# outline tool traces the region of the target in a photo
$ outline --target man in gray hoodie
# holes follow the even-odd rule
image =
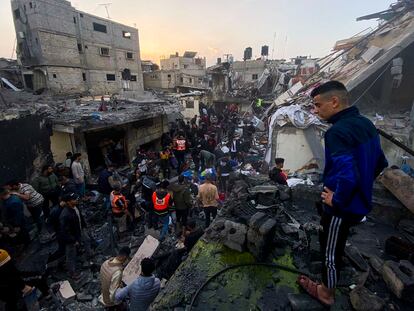
[[[160,287],[160,280],[152,274],[155,269],[155,265],[153,260],[149,258],[144,258],[141,262],[141,275],[133,282],[129,285],[123,288],[116,291],[115,297],[116,301],[122,301],[128,296],[130,300],[129,310],[140,310],[144,311],[148,310],[150,305],[154,300],[158,294]]]

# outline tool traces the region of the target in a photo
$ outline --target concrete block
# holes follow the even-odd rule
[[[392,261],[387,261],[384,265],[382,271],[383,278],[385,282],[389,288],[398,298],[409,301],[414,301],[414,266],[407,261],[404,260],[399,263]]]
[[[259,229],[259,233],[264,236],[268,235],[269,234],[274,230],[277,223],[274,219],[268,219],[266,222],[261,225]]]
[[[245,250],[245,246],[247,230],[247,226],[243,224],[237,223],[227,220],[225,222],[225,228],[223,232],[225,232],[225,235],[223,243],[226,246],[234,250],[241,252]]]
[[[348,258],[354,265],[357,268],[362,271],[368,271],[369,267],[368,263],[365,260],[361,255],[359,252],[359,250],[354,246],[349,246],[345,248],[345,254]]]
[[[386,169],[380,179],[380,182],[392,193],[397,197],[399,201],[405,205],[413,214],[414,212],[414,179],[399,169]]]
[[[148,258],[152,256],[158,247],[160,243],[159,241],[150,235],[148,235],[137,251],[132,259],[124,270],[123,272],[123,276],[122,280],[125,284],[129,285],[140,275],[141,271],[141,267],[140,263],[144,258]]]
[[[267,217],[267,216],[265,213],[261,212],[257,212],[251,217],[248,224],[250,228],[257,229],[259,229],[261,224],[264,222]]]
[[[367,288],[363,287],[358,287],[351,291],[350,296],[350,300],[353,307],[356,311],[382,311],[385,305],[385,301],[371,292]]]

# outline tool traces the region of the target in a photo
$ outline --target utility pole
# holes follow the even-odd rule
[[[272,60],[274,59],[274,55],[275,43],[277,33],[275,31],[274,33],[273,39],[272,52],[271,58]]]
[[[106,10],[108,20],[109,19],[111,19],[109,13],[108,7],[113,4],[111,3],[104,3],[102,4],[98,4],[98,6],[104,6]]]

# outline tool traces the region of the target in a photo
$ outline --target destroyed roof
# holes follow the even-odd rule
[[[26,92],[12,92],[7,90],[1,92],[6,101],[6,105],[0,102],[0,120],[6,120],[19,118],[31,114],[39,114],[51,120],[54,126],[73,133],[75,128],[82,130],[88,130],[129,123],[152,118],[163,115],[167,115],[180,112],[182,108],[177,99],[171,96],[155,95],[147,92],[142,96],[137,99],[129,99],[119,98],[118,101],[117,109],[112,109],[109,101],[105,101],[109,111],[98,111],[101,101],[90,97],[65,99],[57,98],[47,95],[36,96]]]
[[[265,115],[269,115],[270,111],[278,106],[296,103],[306,103],[310,100],[308,95],[311,89],[320,83],[329,80],[337,80],[345,84],[348,90],[351,91],[385,66],[403,50],[414,42],[414,15],[412,11],[403,10],[393,19],[385,23],[380,24],[379,27],[355,42],[349,48],[347,43],[353,39],[342,40],[338,42],[336,48],[342,46],[343,50],[335,51],[329,55],[321,59],[318,63],[320,70],[308,78],[303,85],[299,83],[295,84],[292,89],[281,95],[277,98],[272,106],[268,108]]]

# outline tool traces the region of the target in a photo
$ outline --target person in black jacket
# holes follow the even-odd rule
[[[56,234],[58,244],[58,248],[54,253],[49,256],[48,261],[49,263],[54,261],[64,256],[65,254],[65,248],[66,246],[63,240],[61,235],[60,224],[60,216],[65,206],[65,202],[62,201],[57,205],[53,207],[50,213],[49,222],[49,223],[55,232]]]
[[[273,181],[278,184],[285,185],[287,186],[287,177],[285,173],[283,172],[284,160],[283,158],[275,158],[275,166],[269,173],[269,178]]]
[[[83,241],[87,257],[90,257],[90,242],[85,231],[86,229],[86,224],[77,206],[79,197],[76,193],[72,193],[65,196],[61,199],[65,202],[65,206],[59,217],[60,231],[60,237],[65,246],[66,260],[66,264],[70,277],[76,280],[80,278],[80,274],[76,270],[77,249]]]

